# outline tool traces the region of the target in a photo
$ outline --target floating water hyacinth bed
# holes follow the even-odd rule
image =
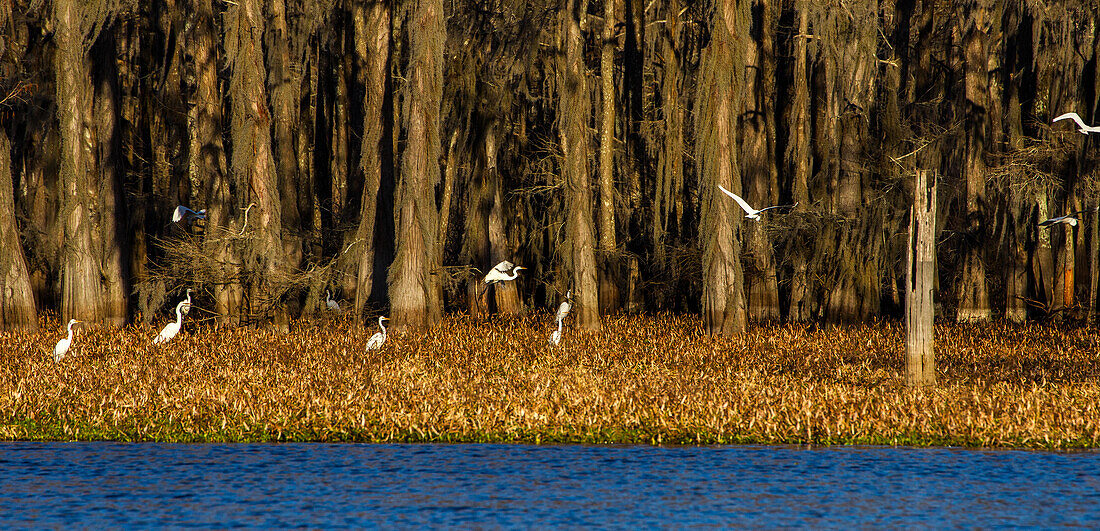
[[[904,329],[893,323],[846,326],[754,326],[741,338],[709,338],[697,317],[659,315],[609,318],[603,332],[588,335],[567,327],[560,346],[549,346],[553,316],[539,314],[526,318],[479,320],[453,315],[431,332],[391,336],[380,350],[365,352],[362,345],[377,327],[339,319],[298,322],[289,333],[254,329],[220,329],[190,324],[169,344],[153,346],[153,327],[79,330],[68,357],[55,364],[51,348],[63,333],[57,320],[45,322],[42,333],[0,333],[0,440],[100,440],[180,442],[333,441],[421,442],[740,443],[883,444],[1055,448],[1100,447],[1100,392],[1097,363],[1100,332],[1093,326],[937,325],[938,387],[923,390],[906,388],[903,377]]]

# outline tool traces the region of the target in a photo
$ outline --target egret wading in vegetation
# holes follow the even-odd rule
[[[1060,120],[1069,119],[1073,120],[1078,126],[1078,131],[1083,134],[1096,133],[1100,132],[1100,126],[1090,126],[1086,125],[1082,118],[1075,112],[1069,112],[1056,117],[1052,122],[1052,123],[1060,121]]]
[[[390,319],[380,315],[378,321],[381,331],[373,335],[366,343],[365,350],[369,350],[380,349],[387,337],[387,332],[383,322]]]
[[[153,340],[154,345],[164,343],[172,339],[181,329],[183,316],[181,312],[184,305],[189,304],[187,301],[182,301],[176,305],[176,310],[175,310],[177,318],[176,322],[171,322],[166,325]]]
[[[182,205],[178,205],[174,211],[172,217],[172,221],[177,223],[187,217],[191,217],[197,219],[206,219],[206,210],[195,211]]]
[[[737,195],[729,191],[720,185],[717,187],[724,193],[735,200],[738,204],[746,213],[746,218],[756,221],[761,221],[761,214],[766,211],[779,208],[792,208],[797,207],[798,203],[791,205],[778,205],[766,207],[758,210],[752,207],[743,199]]]
[[[558,328],[552,334],[549,340],[550,343],[555,346],[559,344],[561,339],[563,322],[562,319],[558,319],[557,322]]]
[[[325,302],[328,309],[335,312],[340,312],[340,306],[337,301],[331,298],[331,294],[329,290],[326,290],[326,297]]]
[[[566,300],[560,304],[557,311],[556,318],[559,321],[563,321],[566,317],[570,311],[572,306],[571,289],[567,291]]]
[[[67,353],[72,343],[74,336],[73,325],[84,322],[72,318],[67,325],[68,336],[59,340],[54,347],[53,357],[55,362],[60,362]]]
[[[521,266],[517,266],[506,260],[499,263],[485,275],[483,282],[485,286],[485,291],[490,286],[500,282],[514,280],[518,275],[519,270],[527,268]]]

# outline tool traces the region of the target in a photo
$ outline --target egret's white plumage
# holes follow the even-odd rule
[[[200,219],[205,219],[206,215],[206,210],[204,209],[197,212],[180,204],[174,211],[172,217],[172,222],[178,222],[184,219],[189,214],[193,217]]]
[[[390,320],[386,317],[380,316],[378,321],[381,331],[373,335],[366,343],[365,350],[380,349],[387,337],[386,327],[384,326],[383,321]]]
[[[483,282],[487,285],[494,284],[503,281],[514,280],[518,275],[518,271],[526,268],[522,266],[516,266],[506,260],[499,263],[485,275]]]
[[[74,324],[83,322],[72,318],[67,325],[68,336],[59,340],[55,345],[53,354],[55,362],[60,362],[67,353],[72,343],[74,333],[72,328]]]
[[[729,191],[720,185],[717,187],[725,194],[734,199],[737,203],[746,213],[745,217],[755,221],[759,221],[763,212],[773,209],[779,208],[796,207],[798,203],[791,205],[778,205],[766,207],[758,210],[752,207],[743,199],[739,196]]]
[[[558,345],[560,342],[562,334],[562,328],[563,324],[561,319],[557,319],[558,328],[552,334],[550,338],[549,342],[554,345]]]
[[[176,309],[177,321],[168,323],[153,340],[154,345],[164,343],[170,340],[180,331],[182,324],[182,315],[181,310],[184,305],[189,303],[186,301],[182,301],[176,305]]]
[[[571,295],[571,290],[568,290],[566,297],[566,301],[562,302],[559,306],[557,311],[556,318],[559,321],[563,321],[566,317],[571,309],[572,304]]]
[[[186,293],[187,297],[181,309],[181,315],[186,316],[189,312],[192,305],[191,292],[191,288],[187,288]]]
[[[326,306],[329,310],[337,312],[341,311],[340,310],[340,306],[337,301],[332,299],[331,295],[329,290],[326,290]]]
[[[1100,132],[1100,126],[1090,126],[1086,125],[1082,118],[1075,112],[1068,112],[1055,118],[1051,123],[1066,119],[1071,119],[1077,124],[1079,132],[1083,134],[1095,133]]]

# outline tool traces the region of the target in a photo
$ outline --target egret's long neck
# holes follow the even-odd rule
[[[181,307],[186,303],[184,302],[180,302],[176,307],[175,311],[177,316],[177,323],[179,326],[182,322],[182,318]]]
[[[387,332],[386,329],[385,325],[383,323],[383,319],[379,319],[379,323],[383,336],[385,336]]]
[[[67,327],[68,335],[68,339],[70,344],[73,338],[73,331],[72,327],[73,323],[69,323]]]
[[[558,319],[558,329],[559,333],[561,332],[563,324],[563,319]]]

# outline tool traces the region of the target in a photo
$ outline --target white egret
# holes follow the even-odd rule
[[[766,207],[758,210],[752,207],[743,199],[737,195],[729,191],[720,185],[717,186],[721,191],[735,200],[738,204],[746,213],[745,217],[755,221],[759,221],[763,212],[773,209],[780,208],[791,208],[796,207],[798,203],[791,205],[778,205]]]
[[[1078,220],[1076,216],[1087,211],[1078,211],[1073,213],[1058,217],[1048,219],[1037,224],[1041,227],[1053,226],[1060,223],[1075,226],[1078,224]]]
[[[326,290],[326,298],[325,302],[328,309],[335,312],[340,312],[340,306],[337,301],[332,299],[329,290]]]
[[[186,293],[187,297],[185,301],[182,301],[185,303],[181,309],[181,315],[186,316],[189,312],[192,305],[191,292],[191,288],[187,288]]]
[[[516,266],[509,261],[505,260],[497,264],[490,272],[486,274],[483,281],[486,285],[490,285],[498,283],[502,281],[514,280],[518,275],[518,271],[526,268],[522,266]],[[512,273],[509,275],[509,270]]]
[[[572,304],[571,293],[571,289],[567,291],[566,300],[560,304],[557,311],[556,318],[559,322],[564,320],[568,314],[571,309]]]
[[[189,208],[179,204],[174,211],[172,217],[172,222],[179,222],[189,215],[198,219],[206,219],[206,210],[204,209],[197,212]]]
[[[1088,126],[1078,114],[1074,112],[1069,112],[1056,117],[1051,123],[1066,119],[1071,119],[1077,124],[1079,132],[1083,134],[1095,133],[1100,132],[1100,126]]]
[[[560,342],[562,334],[562,319],[558,319],[557,322],[558,326],[557,330],[553,332],[550,338],[549,342],[554,345],[558,345]]]
[[[55,346],[53,355],[55,362],[60,362],[67,353],[71,345],[74,335],[72,325],[84,322],[72,318],[67,325],[68,336],[59,340]]]
[[[366,344],[365,350],[369,350],[380,349],[387,337],[386,328],[382,322],[390,319],[380,316],[378,320],[381,331],[373,335]]]
[[[182,315],[181,310],[184,305],[189,303],[186,301],[182,301],[176,305],[176,309],[177,321],[168,323],[153,340],[154,344],[164,343],[170,340],[180,331],[182,324]]]

